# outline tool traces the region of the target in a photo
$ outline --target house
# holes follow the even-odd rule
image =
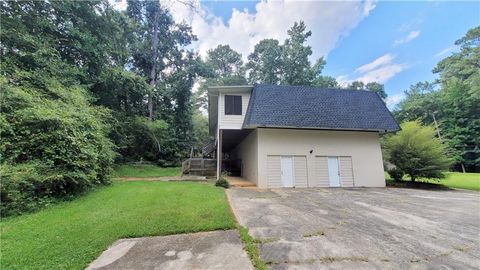
[[[260,188],[294,187],[298,188],[313,187],[385,187],[385,182],[382,155],[379,139],[380,134],[399,130],[399,126],[378,94],[370,91],[335,89],[325,89],[303,86],[249,85],[247,86],[232,86],[210,87],[208,91],[209,103],[209,130],[216,143],[217,176],[223,171],[228,171],[254,183]]]

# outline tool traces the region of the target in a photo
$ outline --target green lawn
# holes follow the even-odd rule
[[[116,182],[111,186],[103,187],[73,201],[60,203],[36,213],[4,219],[1,223],[1,255],[0,264],[2,269],[83,269],[114,241],[120,238],[159,235],[235,228],[235,222],[230,212],[223,189],[206,184],[179,182]]]
[[[480,191],[480,173],[466,173],[452,172],[448,172],[445,179],[441,179],[440,181],[430,180],[426,180],[427,182],[434,183],[439,183],[449,187],[456,188],[473,190]]]
[[[173,176],[177,176],[181,174],[181,167],[160,167],[155,165],[149,164],[123,164],[125,165],[120,165],[115,169],[114,176],[117,177],[158,177]]]
[[[440,184],[452,188],[456,188],[480,191],[480,173],[466,173],[452,172],[448,172],[444,174],[446,174],[446,178],[440,180],[426,179],[420,179],[417,181],[421,181],[434,184]],[[408,176],[403,178],[406,180],[409,180]],[[386,173],[386,178],[389,179],[388,173]]]

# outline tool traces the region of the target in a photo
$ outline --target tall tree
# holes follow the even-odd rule
[[[133,63],[133,67],[144,76],[149,78],[149,82],[151,91],[148,95],[147,106],[148,104],[148,116],[151,121],[155,118],[154,107],[158,92],[158,85],[163,79],[164,73],[168,73],[174,62],[174,60],[181,48],[191,43],[195,38],[189,26],[175,23],[168,9],[162,6],[159,1],[150,1],[128,0],[128,4],[126,13],[132,22],[132,31],[129,42],[132,49]]]
[[[245,70],[244,68],[241,54],[230,48],[230,45],[218,45],[217,47],[208,51],[205,62],[204,62],[202,67],[203,71],[203,79],[200,83],[200,86],[198,90],[194,95],[195,108],[207,108],[207,89],[211,86],[236,85],[243,85],[247,83],[245,76]]]
[[[246,66],[249,72],[249,82],[254,83],[287,84],[288,85],[316,85],[322,87],[330,87],[338,85],[332,77],[325,77],[320,75],[326,63],[323,57],[317,59],[313,65],[308,58],[312,55],[312,48],[306,44],[307,39],[311,36],[311,31],[307,31],[305,23],[301,21],[295,23],[288,31],[288,37],[281,46],[278,40],[270,39],[266,39],[259,42],[255,47],[254,52],[248,56],[249,61]]]
[[[433,70],[434,73],[440,73],[440,82],[445,82],[453,78],[463,81],[467,81],[472,78],[478,76],[480,72],[480,26],[478,26],[469,30],[466,35],[455,42],[455,45],[460,46],[460,52],[455,53],[439,62]]]
[[[229,45],[219,45],[214,49],[212,49],[207,52],[206,64],[212,70],[216,77],[222,78],[236,76],[243,76],[244,74],[242,57],[241,54],[231,49]]]
[[[311,31],[307,31],[305,23],[302,21],[298,22],[295,22],[291,29],[288,30],[288,37],[284,43],[282,52],[283,66],[283,77],[282,84],[295,85],[310,85],[313,81],[321,72],[325,64],[325,62],[323,58],[318,59],[316,63],[312,67],[308,57],[312,54],[312,50],[310,46],[305,45],[306,41],[311,35]]]
[[[282,47],[277,40],[273,39],[264,39],[255,45],[254,51],[248,57],[249,62],[247,63],[246,68],[249,69],[249,79],[250,83],[257,83],[278,84],[281,80],[284,75],[283,64],[284,66],[282,55]]]

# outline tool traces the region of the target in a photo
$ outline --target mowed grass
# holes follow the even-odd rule
[[[125,165],[120,165],[115,169],[114,174],[115,177],[137,177],[141,178],[154,177],[179,176],[181,172],[181,167],[160,167],[156,165],[150,164],[123,164]]]
[[[432,184],[442,185],[451,188],[467,189],[469,190],[480,191],[480,173],[470,173],[450,172],[446,172],[446,178],[438,180],[422,178],[417,180],[417,182],[424,182]],[[404,180],[405,184],[409,184],[408,183],[410,179],[405,175]],[[387,179],[390,178],[388,174],[389,173],[385,173]],[[390,183],[395,184],[394,180]],[[398,181],[396,184],[399,184]]]
[[[181,182],[116,182],[110,186],[101,188],[73,201],[61,203],[36,213],[4,219],[1,223],[1,269],[83,269],[114,241],[120,238],[161,235],[235,228],[235,223],[228,206],[223,189],[206,184]]]
[[[467,173],[451,172],[446,173],[446,178],[442,179],[439,181],[432,180],[430,179],[426,179],[426,182],[433,183],[439,183],[452,188],[456,188],[480,191],[480,173]]]

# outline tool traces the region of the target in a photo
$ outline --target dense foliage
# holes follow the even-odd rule
[[[99,78],[102,68],[108,63],[109,46],[105,36],[99,31],[109,28],[112,22],[109,18],[109,9],[100,9],[106,5],[99,2],[55,2],[26,1],[18,2],[9,1],[2,3],[2,28],[1,33],[2,75],[0,79],[1,95],[1,110],[0,125],[2,144],[0,148],[1,160],[1,215],[7,215],[34,209],[57,198],[80,193],[95,185],[107,183],[109,173],[114,156],[113,145],[107,137],[109,130],[110,112],[104,107],[92,105],[92,97],[87,86]]]
[[[126,13],[113,10],[108,1],[12,1],[2,2],[1,53],[2,57],[1,100],[1,134],[2,216],[33,209],[56,198],[70,196],[82,192],[95,185],[108,183],[108,175],[115,156],[117,161],[144,160],[152,161],[162,165],[175,165],[188,153],[193,141],[202,141],[194,132],[205,136],[205,128],[192,126],[191,88],[197,75],[203,71],[196,55],[185,49],[194,38],[188,26],[174,23],[168,10],[155,1],[129,1],[129,8]],[[155,37],[158,45],[155,49],[150,46]],[[195,123],[205,125],[205,121],[196,118]]]
[[[448,146],[448,154],[455,159],[455,167],[464,171],[480,171],[480,83],[480,27],[473,28],[462,38],[458,40],[455,44],[460,47],[460,51],[455,53],[439,62],[434,72],[439,74],[439,80],[433,83],[421,82],[411,86],[405,93],[406,97],[394,112],[396,118],[400,121],[420,120],[423,124],[436,126],[436,137]]]
[[[418,121],[410,121],[401,124],[401,131],[393,135],[387,135],[384,139],[385,158],[391,163],[396,166],[396,170],[391,170],[393,179],[400,180],[403,173],[408,175],[414,182],[418,177],[437,178],[444,178],[444,171],[448,170],[450,165],[450,161],[446,154],[446,148],[435,135],[434,127],[428,126],[422,126]]]

